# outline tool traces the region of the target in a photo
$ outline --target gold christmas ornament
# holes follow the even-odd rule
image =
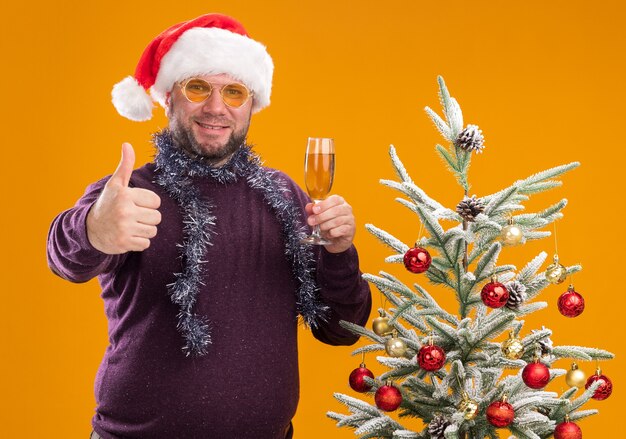
[[[566,382],[568,386],[573,387],[581,388],[585,386],[587,379],[584,372],[578,368],[577,363],[573,362],[571,368],[566,375]]]
[[[524,352],[524,347],[520,339],[516,338],[511,331],[508,339],[502,343],[501,349],[503,354],[506,358],[515,360],[519,359],[523,356]]]
[[[384,336],[389,334],[392,330],[389,324],[389,320],[386,316],[385,311],[381,309],[380,313],[380,317],[375,318],[372,323],[373,332],[380,336]]]
[[[387,354],[393,357],[401,357],[405,355],[407,347],[404,341],[398,338],[396,333],[394,336],[386,341],[385,347]]]
[[[566,280],[567,274],[567,268],[559,263],[559,258],[557,254],[555,254],[553,260],[553,264],[549,265],[546,270],[545,275],[547,281],[553,284],[559,284]]]
[[[508,225],[502,228],[501,235],[502,242],[506,245],[517,245],[522,241],[523,237],[523,232],[521,228],[517,225],[513,224],[512,218],[510,218]]]
[[[472,420],[476,417],[478,409],[478,405],[476,401],[470,399],[466,392],[463,395],[463,399],[460,404],[459,411],[463,412],[464,419],[468,420]]]

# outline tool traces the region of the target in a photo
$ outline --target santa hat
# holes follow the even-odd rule
[[[136,68],[134,76],[128,76],[113,87],[112,94],[112,101],[119,114],[134,121],[144,121],[152,118],[153,100],[165,107],[165,99],[175,83],[195,75],[227,74],[234,79],[243,83],[254,93],[252,111],[257,112],[269,105],[272,83],[273,63],[264,45],[251,39],[241,24],[228,16],[217,14],[207,14],[186,22],[176,24],[160,34],[146,47]]]

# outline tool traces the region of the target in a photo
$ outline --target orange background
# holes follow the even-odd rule
[[[603,371],[615,381],[611,399],[586,405],[602,413],[580,423],[586,438],[614,437],[626,400],[624,392],[623,293],[624,200],[621,195],[624,159],[624,5],[620,1],[432,2],[292,2],[231,0],[206,2],[16,2],[4,8],[2,21],[4,160],[2,179],[2,279],[0,437],[87,438],[95,403],[92,389],[95,373],[107,343],[105,318],[96,280],[77,286],[54,276],[46,266],[45,243],[49,223],[58,212],[73,205],[88,184],[115,170],[122,141],[131,141],[137,153],[137,167],[152,158],[148,135],[166,124],[162,111],[149,123],[133,123],[118,116],[110,103],[110,87],[132,71],[148,40],[171,24],[217,10],[241,19],[253,37],[267,45],[276,65],[272,106],[254,117],[250,138],[270,166],[285,170],[301,183],[305,138],[310,135],[335,137],[338,157],[335,192],[342,195],[353,205],[358,222],[357,242],[364,272],[390,271],[414,282],[400,266],[385,266],[383,259],[389,252],[363,229],[369,221],[411,243],[420,228],[415,216],[395,202],[396,193],[379,185],[377,179],[394,177],[386,151],[393,142],[415,181],[432,196],[453,207],[463,194],[434,152],[434,143],[442,141],[422,109],[426,104],[438,110],[436,75],[442,74],[464,111],[466,123],[479,124],[486,138],[486,151],[474,159],[470,173],[473,194],[486,195],[544,168],[576,160],[583,166],[566,176],[563,188],[535,197],[528,206],[536,211],[566,196],[570,202],[559,225],[559,250],[563,263],[583,263],[584,271],[576,277],[576,287],[587,299],[586,313],[573,320],[559,315],[554,302],[565,287],[550,287],[541,296],[551,307],[527,318],[523,333],[545,325],[553,329],[555,343],[602,347],[618,354],[617,359],[603,364]],[[361,359],[349,356],[353,348],[323,346],[303,330],[300,337],[301,401],[295,421],[296,438],[355,437],[348,429],[337,429],[325,415],[326,410],[345,411],[332,397],[333,392],[351,393],[346,378]],[[542,250],[555,251],[550,239],[507,250],[500,261],[521,266]],[[447,309],[455,309],[451,292],[429,288]],[[367,362],[377,375],[385,371],[371,356]],[[590,374],[595,366],[588,362],[580,367]],[[565,390],[563,378],[550,388]],[[568,360],[556,364],[567,369]]]

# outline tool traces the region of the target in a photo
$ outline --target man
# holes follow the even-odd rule
[[[328,344],[351,345],[357,338],[337,324],[342,319],[364,325],[372,303],[368,286],[361,278],[353,239],[356,227],[351,208],[340,196],[332,196],[314,206],[298,186],[282,172],[264,168],[245,142],[251,115],[269,104],[273,66],[264,46],[248,37],[242,26],[231,18],[212,13],[175,26],[160,34],[145,50],[134,74],[113,87],[113,101],[119,113],[133,120],[149,120],[152,109],[150,94],[166,109],[170,127],[154,136],[157,153],[154,161],[134,170],[134,153],[130,144],[123,144],[121,162],[113,174],[89,186],[75,206],[54,218],[48,238],[48,262],[55,274],[74,282],[84,282],[98,275],[109,326],[109,344],[96,378],[97,411],[92,421],[94,438],[290,438],[293,434],[291,423],[298,401],[297,315],[310,326],[315,337]],[[306,225],[318,225],[331,244],[318,248],[299,243]]]

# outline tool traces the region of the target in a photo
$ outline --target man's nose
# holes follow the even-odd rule
[[[203,106],[202,108],[205,113],[216,115],[225,115],[227,110],[226,106],[218,89],[214,88],[212,91],[210,96],[203,102]]]

